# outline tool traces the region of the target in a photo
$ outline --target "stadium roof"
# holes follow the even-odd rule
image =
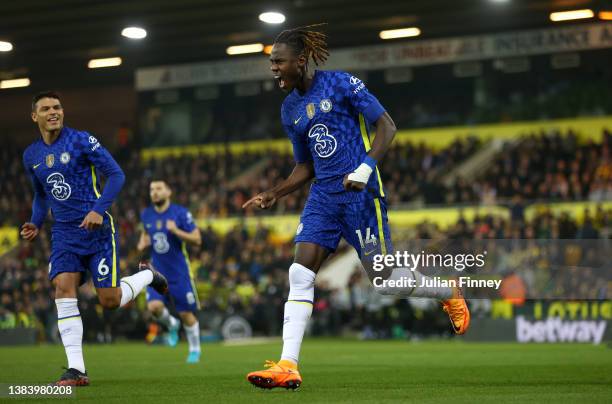
[[[15,47],[12,52],[0,52],[0,78],[25,76],[56,79],[61,78],[93,84],[97,82],[127,82],[132,80],[135,67],[229,58],[225,52],[226,46],[256,42],[269,44],[281,29],[327,21],[330,48],[380,43],[379,30],[415,26],[422,30],[422,38],[433,38],[550,26],[549,12],[579,8],[601,10],[606,2],[597,0],[388,0],[375,2],[371,0],[294,0],[290,1],[204,0],[133,0],[129,1],[87,0],[23,1],[3,1],[0,5],[0,40],[10,41]],[[123,66],[94,73],[86,68],[88,59],[117,56],[123,57]],[[282,25],[268,25],[258,20],[259,13],[270,10],[282,11],[288,18]],[[149,35],[141,42],[121,37],[121,29],[130,25],[143,26]]]

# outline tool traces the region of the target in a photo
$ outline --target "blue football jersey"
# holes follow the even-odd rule
[[[196,227],[191,214],[185,207],[171,203],[168,208],[163,212],[157,212],[152,206],[145,208],[141,214],[141,220],[145,230],[150,237],[152,246],[151,257],[153,266],[163,274],[167,278],[170,283],[175,283],[182,279],[190,277],[190,269],[189,258],[185,242],[166,229],[166,221],[170,219],[175,221],[178,228],[186,232],[192,232]]]
[[[312,196],[333,202],[347,202],[359,200],[366,191],[376,197],[385,197],[378,169],[372,174],[364,192],[348,192],[343,189],[343,177],[356,169],[363,161],[371,147],[368,125],[376,122],[385,111],[377,99],[368,90],[361,80],[345,72],[316,70],[314,75],[312,84],[308,91],[302,95],[295,88],[284,100],[281,110],[282,124],[292,143],[296,162],[300,163],[312,160],[316,178],[310,192]]]
[[[101,194],[98,174],[98,170],[107,178],[113,175],[120,178],[119,190],[123,182],[124,174],[109,152],[103,147],[95,137],[86,132],[64,127],[53,144],[47,145],[42,138],[33,143],[23,153],[23,164],[32,181],[36,197],[44,198],[44,211],[38,213],[37,218],[32,219],[39,228],[47,214],[46,209],[50,207],[54,220],[52,231],[52,240],[53,248],[63,248],[79,254],[89,254],[94,253],[98,239],[107,238],[109,229],[114,233],[114,224],[107,210],[112,202],[112,197],[108,202],[100,199]],[[78,227],[88,213],[94,209],[104,217],[103,227],[93,232]]]

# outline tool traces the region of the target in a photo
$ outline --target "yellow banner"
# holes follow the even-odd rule
[[[15,227],[10,227],[6,226],[4,227],[0,227],[0,256],[4,254],[14,248],[19,242],[19,229]]]
[[[576,220],[581,224],[587,211],[591,217],[595,217],[599,208],[604,210],[604,211],[612,209],[612,201],[608,201],[606,202],[577,202],[557,203],[551,204],[541,203],[530,205],[525,211],[525,216],[526,220],[532,220],[537,214],[541,214],[549,211],[556,216],[563,212],[569,213],[570,217]]]
[[[443,208],[412,210],[390,210],[388,213],[390,226],[399,227],[412,227],[424,221],[429,221],[444,229],[456,223],[462,216],[469,222],[477,215],[493,214],[506,218],[510,216],[507,208],[494,206],[490,207]],[[214,231],[220,234],[226,234],[237,226],[244,226],[250,234],[255,234],[258,227],[268,228],[273,237],[279,241],[289,241],[294,237],[299,221],[300,215],[282,215],[280,216],[269,216],[238,218],[208,219],[200,219],[197,223],[200,228],[211,226]]]
[[[477,216],[491,215],[509,220],[510,212],[507,207],[499,206],[470,206],[466,207],[452,207],[410,210],[388,210],[389,225],[393,228],[400,228],[413,227],[426,221],[436,225],[443,230],[456,224],[462,216],[469,223]],[[263,227],[268,229],[273,240],[281,242],[293,240],[299,221],[299,215],[283,215],[279,216],[240,217],[217,219],[200,219],[197,223],[200,228],[211,226],[214,231],[223,235],[227,233],[237,226],[244,225],[250,234],[255,234],[258,227]],[[599,207],[605,210],[612,209],[612,201],[603,203],[587,202],[541,204],[531,205],[525,211],[525,219],[530,220],[539,212],[550,210],[553,214],[558,215],[562,212],[567,212],[581,224],[586,209],[593,217]]]
[[[455,224],[462,217],[469,223],[477,216],[492,215],[508,219],[510,215],[509,209],[501,206],[471,206],[467,207],[454,207],[408,210],[388,210],[389,223],[392,228],[400,228],[413,227],[426,221],[436,225],[443,230]],[[217,234],[225,235],[235,228],[244,226],[249,233],[254,236],[261,227],[269,233],[269,241],[274,243],[291,241],[295,234],[299,221],[300,215],[290,215],[197,219],[198,228],[205,229],[210,226]],[[608,210],[612,209],[612,201],[602,203],[590,202],[556,203],[550,204],[535,204],[528,207],[525,211],[525,218],[530,221],[536,214],[549,211],[556,215],[565,212],[580,223],[583,219],[586,211],[593,217],[599,209]],[[19,241],[19,230],[15,227],[0,227],[0,255],[4,254],[17,245]]]

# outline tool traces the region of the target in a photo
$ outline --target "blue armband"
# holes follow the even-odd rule
[[[373,170],[376,168],[377,161],[368,155],[364,158],[363,163],[366,164]]]

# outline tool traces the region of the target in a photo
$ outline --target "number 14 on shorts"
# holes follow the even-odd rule
[[[365,231],[365,237],[360,229],[357,229],[356,232],[362,250],[365,256],[370,255],[374,251],[375,251],[378,244],[378,241],[375,235],[371,231],[370,227],[367,227]]]

